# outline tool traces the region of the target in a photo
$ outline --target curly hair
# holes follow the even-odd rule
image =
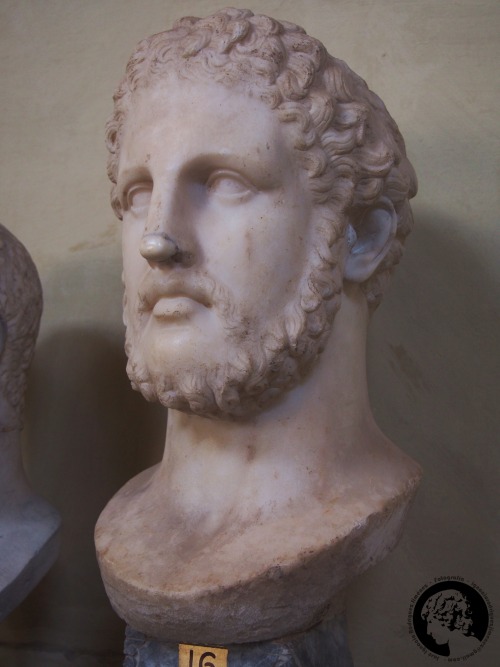
[[[37,270],[27,250],[6,228],[0,225],[0,379],[0,397],[7,401],[12,409],[12,417],[9,423],[0,423],[0,432],[20,428],[26,385],[26,374],[32,360],[42,312],[42,290]]]
[[[471,627],[473,623],[471,616],[470,604],[465,596],[457,590],[449,589],[437,593],[431,596],[425,603],[422,609],[421,614],[422,619],[426,620],[434,618],[442,625],[450,630],[459,630],[465,635],[471,634]]]
[[[122,216],[116,185],[120,149],[127,110],[133,92],[174,70],[178,76],[191,79],[208,78],[229,87],[250,82],[259,93],[261,100],[277,113],[280,120],[294,128],[294,145],[301,163],[308,173],[311,192],[316,203],[346,214],[354,230],[368,208],[384,196],[392,201],[398,217],[397,231],[389,251],[374,275],[362,286],[371,309],[378,305],[393,270],[401,257],[404,241],[412,226],[412,215],[408,200],[416,194],[417,184],[415,173],[406,155],[403,138],[380,98],[367,88],[367,84],[342,61],[329,55],[323,45],[295,24],[277,20],[242,9],[226,8],[204,19],[189,17],[180,19],[171,30],[156,34],[140,42],[128,63],[125,75],[114,96],[114,111],[106,126],[106,143],[109,151],[108,174],[112,182],[111,201],[118,218]],[[335,228],[333,220],[329,248],[347,230]]]

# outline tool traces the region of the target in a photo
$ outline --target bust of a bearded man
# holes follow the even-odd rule
[[[123,226],[126,344],[130,381],[149,400],[159,400],[169,411],[163,462],[132,479],[106,506],[96,528],[97,553],[107,592],[116,611],[133,627],[160,640],[200,643],[252,642],[308,629],[333,609],[351,579],[388,553],[399,537],[404,516],[420,477],[419,467],[380,433],[369,407],[365,365],[366,332],[369,316],[379,302],[413,223],[408,199],[416,193],[416,180],[397,127],[382,102],[345,63],[330,56],[322,44],[294,24],[227,8],[205,19],[183,18],[172,29],[142,41],[128,63],[126,74],[115,95],[115,111],[106,128],[113,207]]]

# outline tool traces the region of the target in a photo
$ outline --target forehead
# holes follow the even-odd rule
[[[209,81],[192,81],[170,74],[161,80],[136,90],[129,99],[122,140],[119,169],[125,168],[129,163],[139,161],[154,161],[156,155],[168,153],[169,160],[185,160],[200,154],[227,155],[238,156],[244,166],[247,159],[260,159],[263,168],[296,171],[292,138],[287,129],[277,116],[259,97],[259,93],[247,86],[227,88],[220,83]]]

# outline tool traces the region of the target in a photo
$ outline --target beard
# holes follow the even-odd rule
[[[270,407],[286,392],[298,385],[311,369],[325,346],[335,314],[340,306],[341,276],[336,245],[340,235],[332,232],[337,227],[330,219],[316,229],[316,240],[299,284],[298,294],[264,327],[249,327],[249,319],[238,306],[230,291],[213,278],[193,272],[185,279],[197,293],[202,293],[213,307],[223,325],[224,341],[213,341],[218,353],[217,361],[209,365],[192,361],[175,372],[167,372],[148,363],[143,335],[144,326],[141,308],[147,300],[139,295],[138,308],[129,314],[130,302],[125,291],[124,300],[124,320],[126,327],[125,351],[128,357],[127,372],[133,388],[141,392],[148,401],[158,401],[165,407],[210,418],[233,419],[247,418]]]

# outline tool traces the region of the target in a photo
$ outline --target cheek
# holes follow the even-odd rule
[[[122,250],[124,270],[142,258],[139,251],[140,245],[142,238],[142,229],[137,225],[128,224],[124,220],[122,231]]]
[[[278,308],[292,297],[296,289],[295,277],[299,274],[302,263],[300,259],[300,247],[294,244],[289,235],[279,233],[276,226],[284,222],[276,219],[271,221],[261,220],[259,225],[248,226],[244,232],[234,234],[227,238],[225,243],[221,244],[213,254],[207,254],[207,266],[210,273],[231,292],[235,300],[245,310],[250,307],[255,317],[255,307],[267,318],[266,305],[271,309]]]
[[[297,284],[302,274],[304,263],[306,259],[308,214],[300,204],[292,205],[278,204],[275,210],[264,221],[259,246],[259,250],[255,249],[256,263],[262,265],[262,274],[265,278],[267,289],[295,294]]]
[[[138,225],[124,225],[122,233],[123,280],[128,292],[129,297],[133,298],[140,281],[148,267],[148,263],[142,256],[140,252],[140,246],[142,238],[142,232]]]
[[[142,273],[133,266],[124,262],[123,271],[124,294],[123,315],[124,322],[131,332],[139,332],[144,328],[145,322],[144,316],[139,312],[138,293],[138,289]]]

